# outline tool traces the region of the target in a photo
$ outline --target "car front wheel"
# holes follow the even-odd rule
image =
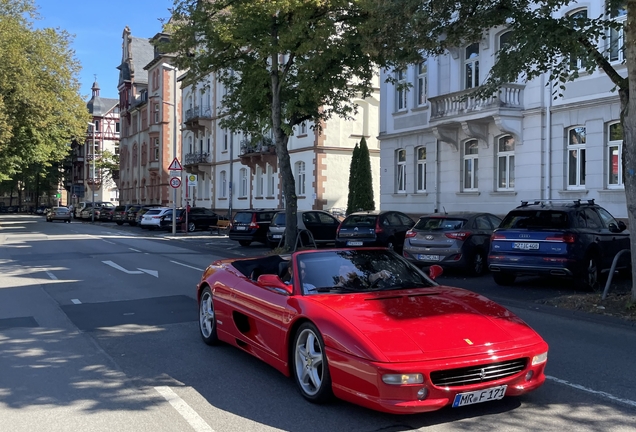
[[[302,395],[308,400],[315,403],[322,403],[327,401],[332,397],[331,379],[329,371],[325,349],[324,342],[317,328],[311,323],[308,322],[301,325],[298,330],[295,339],[293,349],[293,374],[298,387]]]
[[[202,293],[199,304],[199,327],[201,336],[204,342],[209,345],[217,345],[219,341],[217,333],[217,325],[215,312],[212,293],[210,287],[205,287]]]
[[[486,256],[484,252],[480,251],[476,251],[472,257],[470,261],[469,268],[471,275],[476,276],[480,276],[484,274],[486,269]]]
[[[188,232],[194,232],[196,228],[196,226],[194,222],[189,222],[188,225]]]

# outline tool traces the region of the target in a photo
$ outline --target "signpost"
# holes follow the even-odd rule
[[[176,189],[180,187],[181,186],[181,182],[180,178],[176,177],[172,177],[170,180],[170,185],[171,187]]]
[[[172,234],[176,236],[176,209],[177,193],[177,189],[181,186],[181,182],[180,178],[176,177],[172,177],[170,180],[170,184],[173,189],[173,194],[172,217]],[[182,172],[182,166],[179,160],[175,156],[168,168],[169,171],[174,171]],[[176,132],[176,113],[175,115],[175,134]],[[176,140],[175,143],[175,147],[174,151],[176,152]]]

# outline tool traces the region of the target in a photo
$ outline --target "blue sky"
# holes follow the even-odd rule
[[[77,58],[82,64],[79,80],[81,84],[81,93],[85,100],[90,99],[92,85],[97,74],[101,97],[118,99],[117,85],[119,72],[116,68],[121,62],[122,32],[127,24],[130,28],[133,36],[150,38],[161,30],[160,18],[169,18],[169,10],[173,5],[173,0],[110,0],[104,1],[78,0],[34,0],[42,19],[34,23],[37,28],[48,27],[63,29],[74,35],[73,47]]]

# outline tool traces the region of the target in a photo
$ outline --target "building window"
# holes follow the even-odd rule
[[[416,149],[417,158],[416,177],[416,192],[426,192],[426,147],[420,147]]]
[[[465,142],[462,147],[463,153],[462,157],[463,161],[463,191],[476,191],[478,188],[478,141],[473,139]]]
[[[406,74],[406,70],[397,70],[396,73],[396,80],[397,84],[396,91],[396,107],[397,111],[402,111],[407,109],[407,99]]]
[[[509,44],[509,41],[513,33],[512,31],[506,31],[499,36],[499,47],[500,49],[505,46]]]
[[[422,106],[426,105],[427,99],[427,61],[425,60],[418,64],[418,69],[417,92],[417,105]]]
[[[100,122],[99,120],[95,120],[94,125],[95,123],[95,130],[96,132],[100,132],[101,131],[100,128]]]
[[[305,121],[300,124],[300,135],[306,135],[307,133],[307,122]]]
[[[514,189],[514,161],[515,141],[512,136],[510,135],[499,138],[497,150],[497,161],[498,179],[497,190],[510,190]]]
[[[587,19],[587,9],[581,9],[576,11],[569,14],[568,17],[572,22],[575,29],[581,28],[583,23],[582,21]],[[586,68],[586,62],[574,53],[572,53],[570,57],[570,68],[573,70],[578,70]],[[580,49],[583,50],[583,48]]]
[[[153,139],[153,147],[151,150],[152,160],[155,161],[159,161],[160,150],[159,139],[158,137],[157,137]]]
[[[623,188],[622,154],[623,142],[623,131],[621,123],[614,123],[609,125],[608,130],[608,171],[608,188]]]
[[[267,195],[270,197],[274,197],[275,191],[275,179],[273,170],[272,166],[268,164],[267,167]]]
[[[247,170],[246,168],[242,168],[239,173],[240,183],[240,197],[247,197],[248,193],[248,177]]]
[[[263,171],[261,167],[257,165],[256,172],[256,196],[259,197],[263,197],[264,193],[264,180]]]
[[[612,62],[622,62],[625,60],[624,53],[624,30],[627,13],[625,4],[623,4],[611,11],[611,16],[616,23],[620,24],[621,28],[617,29],[613,28],[609,30],[609,45],[608,50],[609,60]]]
[[[479,86],[479,57],[480,53],[479,48],[479,42],[472,44],[465,48],[464,59],[464,89],[468,89],[473,88]]]
[[[193,153],[193,140],[192,136],[189,136],[188,139],[188,153],[191,154]]]
[[[586,127],[575,127],[568,130],[568,144],[567,148],[568,152],[568,188],[584,188],[585,182],[586,148],[585,150],[586,138]]]
[[[406,152],[403,148],[396,151],[396,171],[397,175],[396,182],[397,187],[396,189],[398,193],[406,193]]]
[[[209,155],[211,148],[211,139],[209,136],[207,139],[207,147],[206,151]]]
[[[305,196],[306,194],[305,183],[306,179],[305,170],[305,162],[301,161],[295,164],[296,166],[296,194],[299,196]]]
[[[226,128],[223,132],[223,151],[228,151],[229,145],[229,136],[228,131]]]
[[[220,187],[220,192],[219,194],[221,198],[227,198],[227,180],[226,171],[221,171],[220,174],[220,179],[219,183]]]
[[[115,131],[116,133],[120,133],[120,123],[118,120],[115,124]]]
[[[154,122],[155,124],[159,123],[160,119],[160,113],[159,111],[160,107],[159,103],[155,103],[154,106]]]

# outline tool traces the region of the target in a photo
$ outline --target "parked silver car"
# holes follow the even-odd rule
[[[473,275],[482,275],[487,269],[487,258],[490,245],[490,238],[494,229],[499,226],[501,219],[493,214],[485,213],[460,212],[447,214],[436,213],[420,217],[414,227],[406,233],[403,250],[403,256],[415,264],[422,266],[429,266],[437,263],[443,267],[460,268]]]
[[[53,207],[49,209],[46,214],[46,221],[51,222],[55,220],[58,220],[69,223],[71,222],[71,212],[67,207],[63,207]]]

